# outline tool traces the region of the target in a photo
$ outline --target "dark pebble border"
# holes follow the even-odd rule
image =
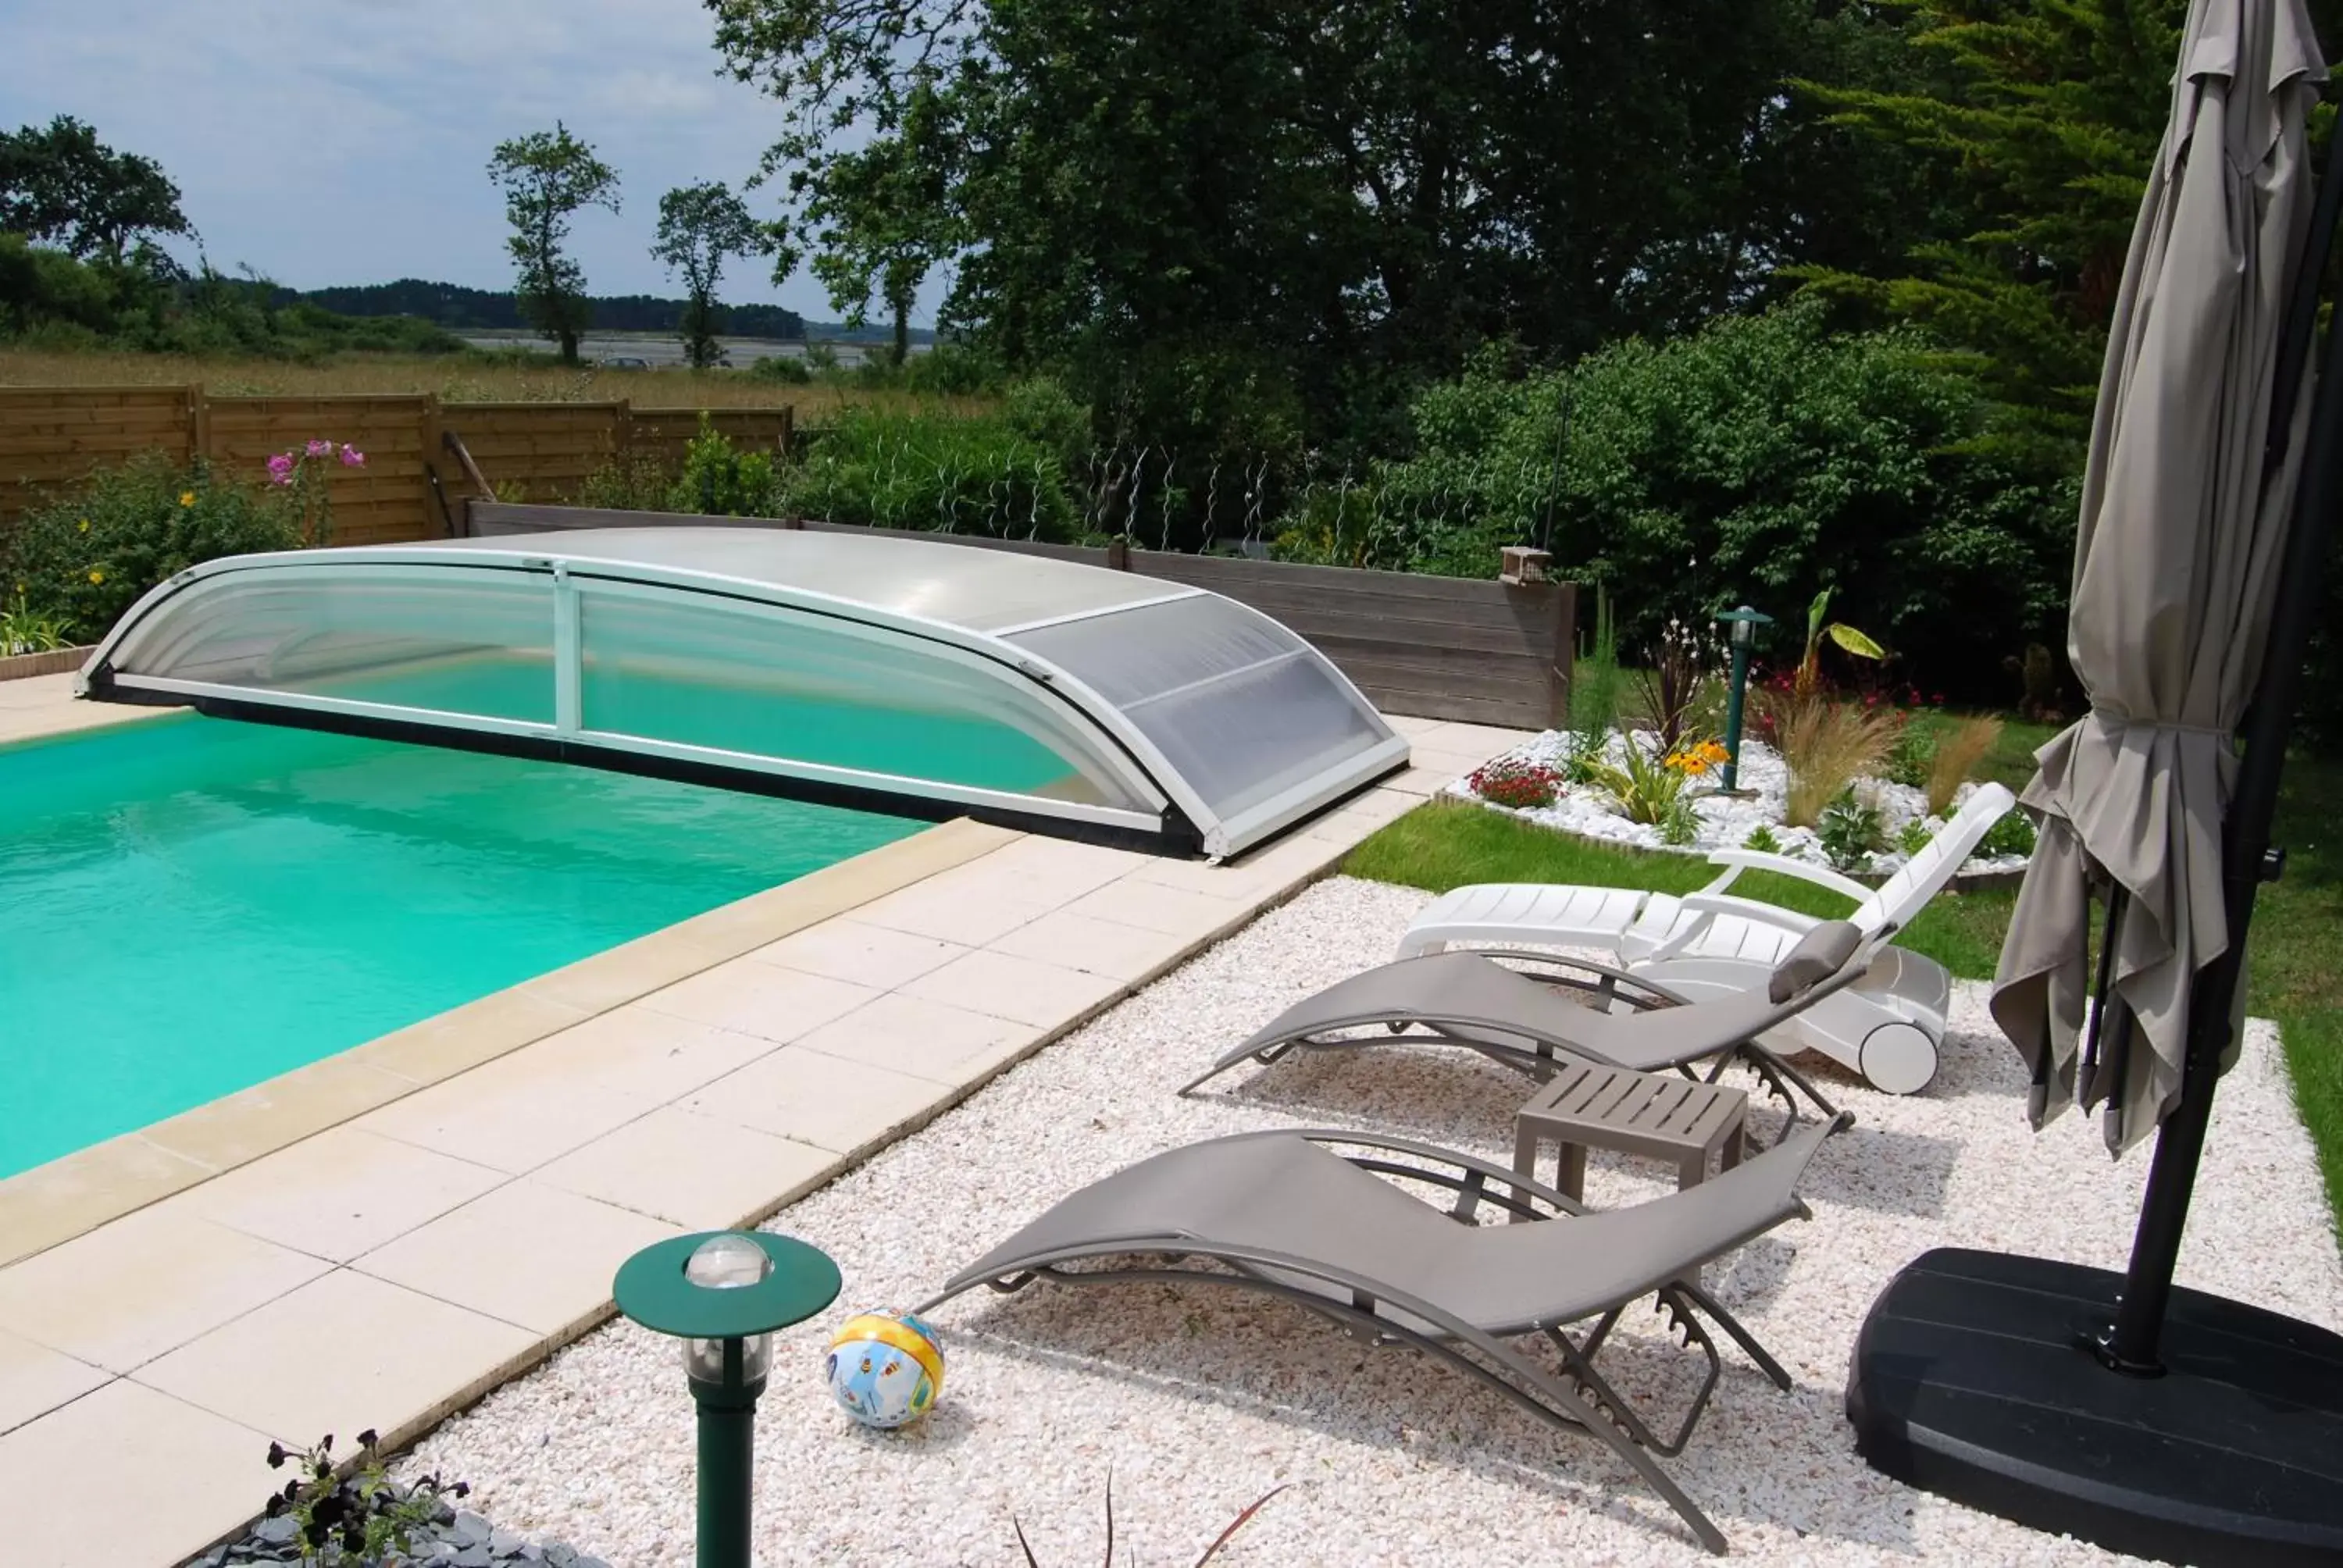
[[[580,1553],[562,1543],[531,1542],[513,1532],[495,1527],[482,1514],[443,1507],[436,1520],[412,1531],[412,1554],[403,1558],[393,1553],[384,1557],[385,1565],[415,1563],[416,1568],[511,1568],[515,1565],[546,1565],[549,1568],[613,1568],[604,1559]],[[328,1546],[324,1555],[304,1558],[294,1519],[281,1516],[263,1520],[241,1540],[214,1548],[188,1561],[184,1568],[234,1568],[237,1565],[315,1563],[321,1568],[357,1568],[360,1559],[346,1554],[337,1544]]]

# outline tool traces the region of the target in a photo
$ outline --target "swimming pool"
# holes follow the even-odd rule
[[[909,835],[923,823],[569,767],[186,716],[0,749],[0,1178],[174,1114],[665,926]]]

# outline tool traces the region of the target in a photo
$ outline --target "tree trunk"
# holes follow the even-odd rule
[[[578,364],[578,336],[575,330],[565,327],[558,330],[558,337],[561,360],[564,365],[574,367]]]

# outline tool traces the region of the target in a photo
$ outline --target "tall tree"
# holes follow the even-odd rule
[[[766,229],[753,218],[740,197],[719,182],[702,182],[669,190],[660,199],[659,221],[651,254],[683,281],[688,299],[678,328],[689,363],[696,368],[716,364],[719,353],[716,338],[719,309],[714,295],[727,257],[767,251],[773,243]]]
[[[1807,83],[1803,91],[1862,136],[1927,161],[1952,194],[1947,236],[1914,246],[1897,266],[1811,267],[1810,286],[1883,316],[1924,323],[1941,342],[1967,352],[2005,411],[2001,437],[2055,462],[2067,459],[2088,430],[2105,339],[2144,185],[2170,108],[2170,79],[2187,0],[1886,0],[1905,19],[1912,46],[1933,64],[1927,78],[1896,89]]]
[[[99,142],[93,128],[71,116],[57,116],[45,128],[28,125],[13,134],[0,133],[0,230],[17,233],[35,242],[55,245],[76,258],[121,265],[133,248],[160,236],[192,235],[194,229],[179,207],[180,192],[154,159],[116,151]]]
[[[563,251],[572,214],[589,205],[618,212],[618,174],[596,156],[592,148],[557,122],[556,129],[503,141],[496,148],[488,167],[489,176],[503,191],[512,233],[506,245],[518,267],[517,291],[525,315],[544,336],[558,342],[564,364],[578,363],[578,341],[589,318],[583,269]]]
[[[891,322],[893,362],[900,366],[909,356],[910,314],[920,286],[931,270],[955,252],[958,231],[950,200],[953,155],[950,110],[931,82],[920,82],[906,97],[893,132],[828,161],[818,176],[804,183],[800,226],[812,254],[811,269],[849,326],[861,327],[875,296]]]

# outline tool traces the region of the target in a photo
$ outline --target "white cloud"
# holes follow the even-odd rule
[[[671,293],[671,283],[647,253],[660,192],[699,179],[744,180],[778,127],[777,108],[749,87],[718,75],[709,15],[695,0],[237,0],[233,5],[168,0],[0,0],[0,117],[12,125],[72,113],[91,123],[108,144],[156,157],[176,182],[216,265],[250,264],[296,287],[382,281],[406,275],[497,288],[509,282],[500,199],[484,172],[496,142],[564,121],[620,173],[622,214],[579,214],[572,245],[596,292]],[[736,265],[726,293],[739,301],[778,299],[810,316],[832,314],[820,288],[799,276],[776,294],[754,261]]]

